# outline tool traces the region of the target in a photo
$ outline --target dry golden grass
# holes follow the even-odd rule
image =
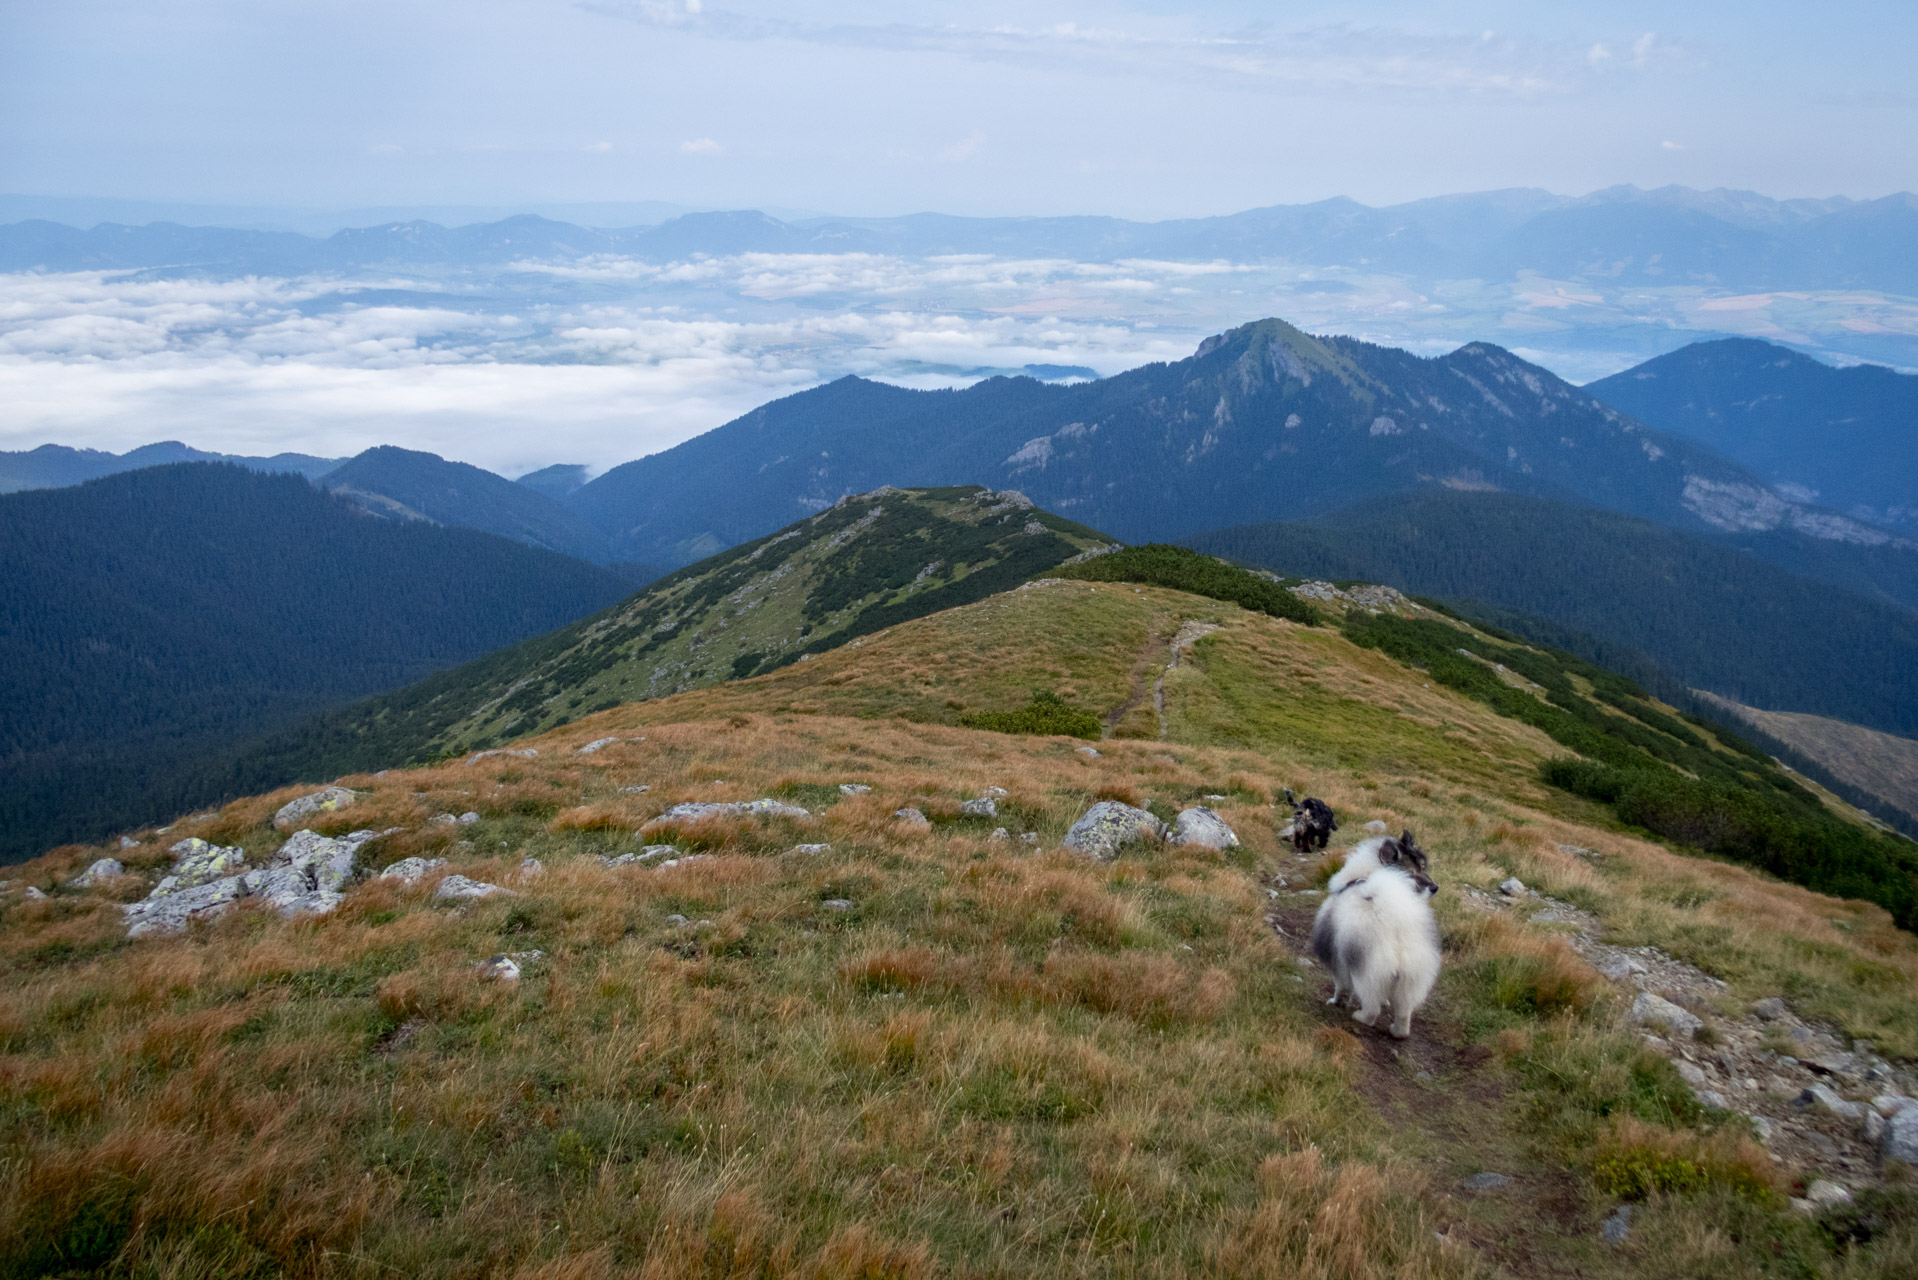
[[[1636,840],[1535,781],[1542,739],[1333,636],[1163,591],[1078,585],[1022,592],[906,625],[764,678],[605,712],[532,741],[538,758],[494,757],[344,779],[362,794],[327,829],[405,827],[367,850],[375,864],[421,853],[516,892],[453,909],[432,903],[433,884],[361,883],[331,916],[291,921],[245,908],[175,938],[125,940],[115,895],[57,888],[104,849],[59,849],[13,874],[54,891],[46,901],[0,900],[0,1276],[63,1266],[173,1275],[874,1276],[1465,1276],[1485,1270],[1479,1252],[1434,1235],[1461,1210],[1444,1190],[1462,1158],[1371,1103],[1382,1056],[1328,1013],[1266,924],[1266,870],[1300,866],[1275,838],[1282,786],[1333,803],[1349,838],[1370,817],[1415,830],[1442,885],[1490,885],[1510,874],[1598,914],[1621,941],[1654,943],[1725,976],[1738,1000],[1778,993],[1897,1053],[1918,1052],[1918,951],[1879,913]],[[1527,1071],[1578,1077],[1601,1102],[1633,1087],[1636,1052],[1606,1017],[1608,987],[1548,930],[1467,912],[1444,892],[1437,903],[1452,958],[1428,1034],[1460,1036],[1464,1010],[1498,1049],[1483,1087],[1529,1090]],[[1191,616],[1222,622],[1168,683],[1170,739],[1108,739],[1090,761],[1067,739],[1015,738],[952,727],[957,709],[1018,705],[1041,677],[1101,712],[1123,704],[1153,636]],[[1246,844],[1229,856],[1153,848],[1098,865],[1054,850],[1071,821],[1099,796],[1174,809],[1211,796]],[[287,788],[153,834],[124,860],[149,878],[189,833],[268,854]],[[723,819],[639,834],[672,803],[777,795],[816,811],[808,820]],[[1530,1102],[1477,1112],[1475,1139],[1547,1168],[1588,1169],[1540,1145]],[[1657,1210],[1647,1234],[1692,1232],[1684,1257],[1744,1260],[1707,1197]],[[665,870],[604,867],[599,860],[663,837],[709,856]],[[1655,1150],[1737,1166],[1747,1155],[1692,1134]],[[539,951],[516,986],[478,978],[488,955]],[[992,785],[1008,789],[997,821],[962,817],[958,805]],[[1658,1274],[1654,1259],[1621,1254],[1590,1274]],[[993,825],[1040,833],[1038,848],[989,841]],[[909,832],[891,816],[906,804],[931,816],[931,832]],[[645,739],[575,754],[605,735]],[[429,822],[473,810],[470,828]]]

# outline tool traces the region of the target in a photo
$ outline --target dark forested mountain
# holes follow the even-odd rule
[[[322,481],[327,490],[346,496],[375,514],[473,528],[596,563],[607,561],[606,542],[598,530],[544,492],[468,464],[445,460],[434,454],[381,445],[361,453],[327,474]]]
[[[225,751],[317,708],[395,686],[578,618],[625,595],[624,582],[596,566],[478,532],[369,518],[295,475],[261,475],[232,465],[149,467],[69,488],[10,494],[0,500],[0,858],[17,859],[67,839],[87,837],[218,797],[227,785],[214,763]]]
[[[1787,573],[1720,541],[1617,514],[1511,494],[1430,492],[1374,500],[1306,522],[1264,524],[1225,529],[1188,539],[1193,547],[1281,573],[1383,582],[1405,590],[1524,612],[1649,658],[1673,678],[1755,707],[1828,716],[1907,736],[1918,733],[1918,614]]]
[[[1883,524],[1918,529],[1918,377],[1871,365],[1837,369],[1789,348],[1754,339],[1732,338],[1693,344],[1589,385],[1585,389],[1622,411],[1653,426],[1707,446],[1750,467],[1782,491]]]
[[[1040,504],[1134,541],[1167,540],[1215,528],[1224,513],[1241,522],[1295,518],[1330,511],[1366,497],[1423,488],[1514,491],[1573,499],[1695,530],[1756,533],[1793,528],[1826,540],[1885,543],[1883,532],[1781,498],[1752,473],[1698,445],[1647,428],[1548,372],[1492,345],[1472,344],[1435,360],[1346,338],[1314,338],[1278,320],[1264,320],[1206,340],[1192,357],[1070,387],[997,377],[964,390],[920,392],[849,378],[774,402],[673,449],[612,469],[571,496],[568,503],[607,534],[617,555],[680,564],[769,531],[784,521],[880,483],[931,484],[977,482],[1024,491]]]
[[[1815,200],[1772,201],[1748,192],[1620,187],[1573,199],[1535,190],[1468,193],[1374,209],[1345,198],[1212,217],[1148,223],[1105,217],[971,218],[926,214],[889,218],[821,218],[787,222],[757,211],[691,213],[654,226],[596,229],[529,215],[454,228],[415,218],[340,231],[326,237],[155,222],[138,227],[105,222],[85,230],[41,219],[0,226],[0,270],[187,269],[219,273],[290,274],[394,265],[478,266],[620,254],[661,261],[752,252],[982,253],[1101,260],[1141,257],[1342,264],[1449,277],[1509,278],[1517,272],[1662,284],[1699,283],[1742,288],[1862,287],[1918,293],[1918,198],[1905,192],[1873,201]]]
[[[287,452],[268,457],[249,457],[203,452],[173,440],[146,445],[118,455],[103,451],[48,444],[29,451],[0,452],[0,494],[28,489],[65,487],[99,477],[144,467],[183,462],[231,462],[257,471],[295,473],[315,478],[338,466],[338,460]]]
[[[588,468],[580,464],[555,464],[519,477],[516,483],[529,487],[557,501],[561,501],[584,485],[588,478]]]
[[[668,695],[781,668],[913,618],[977,601],[1111,542],[1103,534],[1039,509],[1020,494],[959,486],[934,489],[877,488],[675,573],[611,610],[397,690],[298,724],[253,750],[249,764],[265,786],[296,777],[321,778],[480,747],[550,728],[618,704]]]

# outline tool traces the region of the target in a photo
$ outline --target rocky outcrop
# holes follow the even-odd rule
[[[319,791],[296,799],[283,806],[274,816],[273,823],[276,829],[290,830],[314,815],[334,812],[352,803],[356,794],[346,787],[330,786]]]
[[[404,859],[392,864],[380,871],[377,878],[384,880],[396,880],[408,886],[414,885],[435,869],[445,865],[447,860],[443,858],[429,859],[415,856]]]
[[[435,900],[452,901],[482,899],[497,895],[511,895],[512,891],[496,884],[475,881],[463,875],[454,874],[443,877],[433,895]]]
[[[988,796],[967,800],[961,803],[960,809],[963,816],[994,818],[998,816],[995,798]]]
[[[286,915],[327,913],[338,905],[355,872],[358,849],[382,833],[364,829],[335,839],[306,829],[293,834],[262,868],[247,869],[245,849],[219,847],[194,837],[174,845],[175,867],[143,900],[123,907],[131,937],[178,932],[194,919],[217,916],[238,900],[254,898]]]
[[[1193,847],[1216,851],[1239,847],[1240,841],[1232,829],[1211,807],[1195,806],[1183,810],[1177,815],[1166,838],[1169,845]]]
[[[1126,845],[1142,841],[1156,842],[1164,838],[1165,826],[1149,812],[1117,801],[1102,801],[1095,804],[1072,825],[1062,842],[1062,846],[1100,861],[1110,861]]]

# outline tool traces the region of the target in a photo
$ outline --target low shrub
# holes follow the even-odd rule
[[[1165,587],[1237,604],[1241,607],[1307,625],[1320,625],[1324,619],[1318,609],[1271,580],[1223,560],[1182,547],[1157,543],[1131,547],[1049,571],[1054,576],[1091,581],[1132,582]]]
[[[1598,1142],[1592,1165],[1592,1178],[1601,1191],[1628,1200],[1641,1200],[1656,1194],[1690,1196],[1714,1186],[1762,1203],[1775,1203],[1780,1199],[1770,1159],[1752,1140],[1724,1130],[1708,1136],[1665,1129],[1628,1118],[1619,1118]]]
[[[1096,715],[1070,705],[1053,693],[1039,692],[1023,707],[1012,711],[990,711],[973,713],[960,717],[961,726],[1006,733],[1067,736],[1095,740],[1101,738],[1102,724]]]

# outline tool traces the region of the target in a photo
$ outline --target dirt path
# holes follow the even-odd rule
[[[1171,621],[1168,614],[1155,614],[1149,623],[1148,638],[1131,671],[1127,698],[1106,712],[1102,718],[1106,736],[1110,737],[1123,720],[1146,700],[1150,691],[1146,674],[1154,668],[1163,666],[1170,642],[1167,632]]]
[[[1167,660],[1153,687],[1153,703],[1157,721],[1157,736],[1161,741],[1167,738],[1167,725],[1164,694],[1166,680],[1178,667],[1186,651],[1199,639],[1221,629],[1219,624],[1189,619],[1182,624],[1177,634],[1171,641]]]
[[[1521,1277],[1573,1277],[1593,1274],[1579,1259],[1590,1251],[1597,1228],[1569,1169],[1539,1161],[1524,1131],[1524,1115],[1510,1083],[1489,1049],[1470,1042],[1443,984],[1415,1019],[1411,1038],[1403,1042],[1352,1021],[1349,1008],[1327,1006],[1331,980],[1310,956],[1310,931],[1320,897],[1292,891],[1275,879],[1278,896],[1270,903],[1266,919],[1295,958],[1303,992],[1325,1030],[1321,1034],[1335,1052],[1350,1052],[1356,1069],[1355,1091],[1386,1125],[1401,1131],[1431,1182],[1426,1204],[1441,1235],[1458,1246],[1472,1248],[1500,1272]],[[1473,1191],[1464,1180],[1480,1173],[1497,1173],[1509,1180],[1493,1188]],[[1280,875],[1299,885],[1309,860],[1288,858]]]

